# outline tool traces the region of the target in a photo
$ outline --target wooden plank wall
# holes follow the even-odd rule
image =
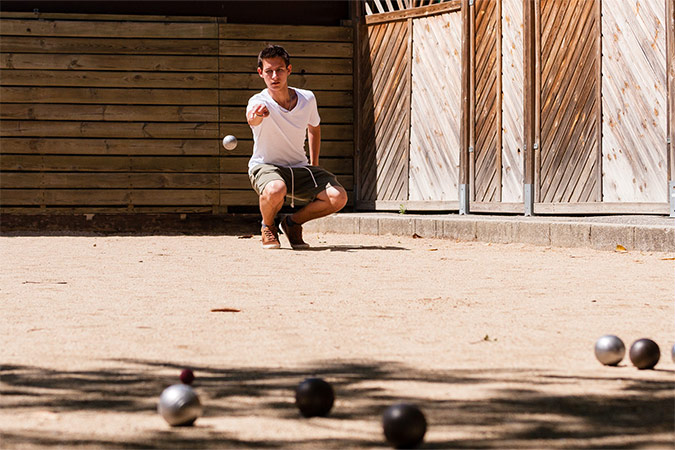
[[[320,107],[323,133],[322,164],[337,173],[348,190],[353,188],[352,30],[348,27],[267,27],[219,24],[215,18],[164,18],[149,16],[40,16],[4,13],[0,25],[0,120],[2,212],[43,212],[222,212],[229,206],[258,204],[245,173],[252,146],[250,129],[245,122],[244,109],[249,96],[265,87],[255,72],[257,52],[273,36],[297,58],[290,84],[315,90]],[[235,134],[242,142],[234,152],[226,152],[219,143],[223,134]]]
[[[475,8],[475,54],[474,83],[475,95],[475,114],[474,118],[475,140],[472,160],[473,200],[480,202],[500,201],[501,189],[501,122],[500,118],[501,108],[501,68],[499,62],[501,51],[498,29],[499,4],[497,0],[477,0]]]
[[[461,15],[459,11],[425,18],[413,19],[412,80],[411,107],[409,198],[413,201],[458,201],[459,167],[459,144],[461,101]]]
[[[523,152],[524,131],[523,110],[524,99],[523,90],[524,81],[523,58],[523,0],[502,0],[502,49],[502,101],[501,105],[502,111],[502,168],[502,193],[501,198],[502,202],[523,202],[524,163]]]
[[[410,119],[410,73],[411,59],[410,42],[411,26],[408,20],[362,26],[363,36],[361,40],[360,57],[361,62],[359,86],[362,91],[362,99],[360,107],[361,147],[359,157],[359,200],[362,204],[372,208],[375,201],[406,200],[408,195],[408,154]]]
[[[66,211],[149,211],[183,209],[189,211],[209,211],[217,202],[218,180],[218,29],[215,20],[197,17],[185,22],[167,22],[138,17],[125,20],[113,17],[62,19],[9,18],[3,14],[1,25],[1,62],[2,208],[33,208]]]
[[[601,125],[599,115],[599,63],[600,22],[598,0],[581,0],[573,2],[562,2],[555,0],[540,0],[541,40],[541,141],[538,196],[540,202],[552,203],[601,202],[599,154],[600,150],[599,133]]]
[[[666,132],[667,120],[666,49],[665,31],[666,17],[666,2],[627,0],[620,2],[603,0],[602,26],[603,30],[602,89],[603,124],[602,159],[603,178],[602,189],[604,202],[667,202],[668,185]]]

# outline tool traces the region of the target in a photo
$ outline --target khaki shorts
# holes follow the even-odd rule
[[[253,188],[259,196],[262,193],[266,185],[271,181],[280,180],[286,184],[287,190],[287,197],[300,202],[308,203],[314,200],[318,194],[330,187],[342,187],[333,174],[318,166],[309,166],[292,168],[267,164],[255,165],[250,171],[249,176]]]

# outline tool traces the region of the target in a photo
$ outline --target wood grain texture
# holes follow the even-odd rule
[[[362,40],[361,59],[364,64],[359,85],[363,90],[363,101],[361,107],[362,146],[359,164],[361,172],[359,176],[360,188],[359,192],[360,200],[400,200],[407,199],[408,192],[408,165],[410,90],[408,73],[410,69],[409,30],[405,21],[371,26],[366,29],[367,37]]]
[[[219,109],[215,106],[178,106],[144,105],[48,104],[13,103],[11,104],[3,104],[0,110],[0,119],[7,120],[26,120],[47,121],[51,120],[66,121],[105,121],[128,122],[218,122],[223,116],[233,119],[241,120],[242,108],[232,108],[232,112],[226,110],[219,113]]]
[[[340,176],[350,195],[353,188],[353,31],[351,27],[305,27],[219,24],[217,18],[146,20],[142,17],[93,15],[43,15],[41,20],[16,13],[0,18],[0,146],[2,153],[0,162],[3,209],[56,212],[81,211],[216,211],[233,204],[256,205],[258,200],[248,181],[247,165],[254,143],[243,113],[249,98],[265,87],[256,73],[257,55],[268,40],[279,41],[291,51],[294,65],[290,85],[315,91],[322,116],[322,165]],[[222,134],[234,134],[240,139],[237,149],[227,153],[219,143]]]
[[[272,43],[283,46],[289,53],[292,57],[296,56],[309,57],[327,57],[350,58],[353,56],[353,45],[349,42],[284,41],[274,39],[269,41],[225,40],[220,40],[220,55],[225,56],[241,56],[256,55],[268,44]]]
[[[502,67],[502,88],[503,92],[501,105],[502,111],[502,187],[501,202],[523,202],[524,169],[523,136],[524,125],[523,114],[524,95],[523,90],[524,82],[523,59],[523,0],[502,0]]]
[[[38,155],[58,154],[63,155],[201,155],[218,156],[222,149],[220,142],[212,140],[152,139],[113,139],[109,138],[99,139],[69,138],[40,137],[34,138],[19,138],[1,137],[0,144],[3,155],[15,154]],[[249,145],[249,155],[251,147]]]
[[[3,18],[0,30],[0,35],[7,36],[51,37],[79,37],[102,38],[114,37],[121,38],[142,38],[173,39],[177,38],[194,39],[218,39],[218,30],[216,21],[186,23],[170,20],[163,22],[118,20],[120,21],[94,20],[24,19]]]
[[[499,88],[499,79],[501,71],[497,66],[497,59],[498,44],[497,33],[496,0],[480,0],[476,2],[475,35],[475,143],[473,155],[474,167],[474,201],[499,201],[500,187],[498,171],[501,172],[498,156],[498,145],[501,126],[498,115],[500,93]]]
[[[667,121],[666,49],[665,30],[666,17],[665,2],[658,0],[626,0],[619,3],[603,0],[603,58],[602,62],[603,140],[602,144],[603,202],[667,202],[667,156],[666,131]]]
[[[4,52],[0,53],[0,68],[7,69],[46,70],[51,69],[55,70],[120,71],[163,72],[217,72],[219,61],[218,56],[189,56],[155,55],[151,58],[139,55],[88,54],[17,53]],[[222,67],[229,67],[234,63],[238,64],[238,70],[243,70],[246,59],[245,58],[235,61],[225,60],[231,64],[222,64]],[[255,60],[250,69],[255,71]]]
[[[582,0],[573,3],[542,0],[541,83],[541,139],[539,189],[541,202],[585,202],[601,200],[597,194],[598,173],[597,154],[601,149],[597,138],[599,123],[598,85],[596,73],[599,69],[599,56],[596,49],[597,43],[600,38],[596,4],[596,0]]]
[[[192,89],[216,89],[218,85],[218,75],[214,73],[153,72],[85,71],[57,70],[27,70],[15,69],[11,70],[1,69],[0,76],[3,86],[78,87],[147,88],[174,88],[187,90]]]
[[[666,2],[666,17],[667,79],[669,96],[668,107],[668,137],[670,141],[668,153],[668,177],[669,181],[675,181],[675,4],[672,2]],[[669,195],[675,195],[675,190],[671,188]]]
[[[458,199],[461,80],[461,16],[459,12],[453,12],[427,18],[413,19],[412,77],[410,152],[409,200],[440,201]]]
[[[345,42],[352,43],[354,34],[352,27],[342,26],[314,26],[280,25],[276,26],[247,24],[234,24],[224,23],[219,25],[219,38],[227,40],[237,40],[258,41],[262,40],[295,41]]]
[[[218,39],[205,40],[175,39],[170,38],[162,39],[127,39],[111,37],[107,38],[91,38],[47,37],[40,38],[16,36],[3,36],[0,46],[0,51],[7,53],[81,54],[154,55],[213,55],[218,53]]]

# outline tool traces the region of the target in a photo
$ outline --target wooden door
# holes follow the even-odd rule
[[[501,75],[499,59],[502,50],[498,48],[498,20],[500,2],[496,0],[478,0],[475,5],[474,26],[473,103],[474,107],[472,151],[469,159],[472,183],[472,202],[491,202],[500,200],[501,188],[501,162],[499,149],[501,145],[500,89]]]
[[[471,211],[505,211],[522,212],[524,159],[523,154],[523,78],[523,0],[479,0],[475,3],[472,19],[472,37],[474,49],[472,63],[471,100],[473,108],[469,159],[471,187]]]
[[[359,88],[362,95],[360,107],[360,118],[359,181],[358,202],[359,206],[368,209],[375,209],[379,201],[389,202],[407,200],[408,192],[408,156],[410,117],[410,23],[404,20],[370,25],[362,29],[360,52],[360,65]]]
[[[460,133],[461,91],[461,11],[457,11],[413,20],[412,71],[409,194],[409,201],[438,202],[457,202],[458,198]]]
[[[601,201],[600,146],[601,142],[600,57],[600,17],[599,0],[579,0],[571,2],[564,2],[557,0],[540,0],[540,115],[540,147],[538,151],[535,169],[538,180],[534,197],[543,203],[581,203]]]
[[[667,123],[666,44],[666,0],[625,0],[620,2],[602,0],[602,51],[602,105],[603,111],[602,172],[603,202],[667,202],[668,184],[666,129]]]

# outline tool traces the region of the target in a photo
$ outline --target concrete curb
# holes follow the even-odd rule
[[[347,234],[356,234],[412,236],[416,234],[421,237],[499,243],[523,243],[541,246],[564,247],[582,247],[614,251],[619,244],[628,250],[670,252],[675,252],[675,220],[662,217],[633,217],[625,220],[618,216],[585,218],[489,216],[471,215],[462,216],[456,215],[405,215],[386,213],[340,213],[307,223],[304,229],[309,232],[327,232]]]

